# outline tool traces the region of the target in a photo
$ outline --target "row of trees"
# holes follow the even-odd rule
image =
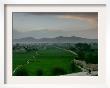
[[[77,59],[86,61],[88,63],[98,64],[98,45],[97,44],[93,44],[92,46],[92,44],[82,43],[77,43],[77,45],[76,43],[74,47],[70,47],[69,49],[77,53],[79,55],[75,58]]]
[[[22,45],[21,43],[21,45],[17,43],[16,45],[13,45],[13,50],[25,49],[27,52],[34,51],[38,51],[38,46],[34,45]]]

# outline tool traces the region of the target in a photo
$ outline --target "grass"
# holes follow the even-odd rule
[[[33,52],[29,52],[23,53],[13,52],[13,69],[15,69],[18,65],[22,65],[26,64],[27,59],[32,59],[32,55],[33,56],[35,52],[31,51]]]
[[[71,66],[70,68],[71,64],[70,66],[71,60],[75,59],[73,58],[76,56],[71,53],[62,49],[59,49],[53,46],[47,46],[45,49],[43,48],[37,51],[34,51],[23,53],[13,52],[13,71],[17,66],[22,65],[23,65],[26,70],[27,70],[29,75],[31,76],[35,76],[36,75],[36,71],[40,69],[42,70],[44,76],[51,76],[52,74],[52,69],[56,67],[58,67],[63,69],[67,72],[65,73],[71,73]],[[33,56],[35,56],[36,61],[32,62],[31,62],[28,64],[26,63],[27,59],[33,59]],[[37,55],[36,53],[37,52]]]

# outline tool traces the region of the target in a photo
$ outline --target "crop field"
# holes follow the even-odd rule
[[[73,73],[82,72],[83,70],[81,69],[84,69],[88,72],[88,69],[91,69],[91,71],[98,71],[98,66],[97,68],[98,62],[98,47],[96,43],[92,43],[90,44],[84,43],[72,44],[68,43],[68,44],[34,44],[19,44],[13,45],[13,72],[12,72],[14,76],[53,76],[64,75]],[[87,67],[85,68],[85,64]]]
[[[46,45],[48,46],[44,45],[46,46],[41,47],[37,50],[32,50],[28,52],[20,52],[22,51],[17,52],[13,51],[13,71],[14,73],[17,68],[19,69],[22,65],[23,69],[25,69],[29,77],[30,76],[35,76],[39,75],[48,76],[57,75],[61,75],[69,73],[72,73],[73,72],[71,68],[71,62],[75,57],[75,55],[74,54],[70,52],[65,50],[66,49],[55,47],[56,46]],[[75,68],[74,71],[75,72],[81,71],[80,70],[80,69],[76,67],[73,68]],[[17,74],[12,74],[15,75]]]

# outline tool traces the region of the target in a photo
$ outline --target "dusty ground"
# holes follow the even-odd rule
[[[94,72],[90,72],[92,73],[90,74],[86,72],[80,72],[76,73],[66,74],[66,76],[97,76],[98,75],[98,71],[92,71]]]

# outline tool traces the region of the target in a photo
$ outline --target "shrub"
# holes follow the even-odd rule
[[[87,63],[99,64],[98,63],[98,54],[93,52],[94,53],[89,53],[86,55],[86,59],[85,59]]]
[[[54,67],[52,70],[52,75],[63,75],[67,73],[63,68],[58,67]]]
[[[17,67],[13,73],[14,76],[28,76],[28,72],[27,71],[23,66],[18,66],[20,67]]]
[[[85,52],[83,51],[79,51],[77,52],[78,56],[76,59],[81,60],[85,60]]]
[[[80,72],[82,70],[76,66],[73,61],[70,63],[71,72]]]
[[[36,72],[37,77],[38,76],[42,76],[43,74],[43,70],[42,69],[38,69]]]
[[[75,67],[76,67],[74,63],[75,62],[71,62],[70,67],[71,65],[71,71],[74,72],[75,71]]]

